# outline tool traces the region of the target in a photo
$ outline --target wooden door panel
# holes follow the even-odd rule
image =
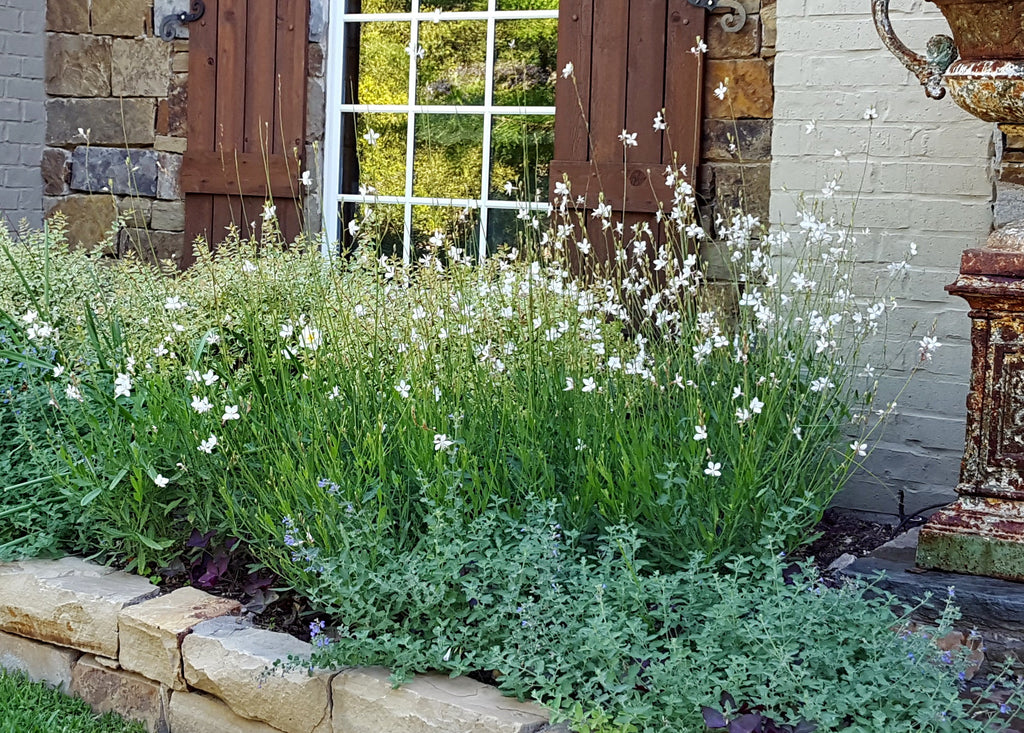
[[[245,237],[259,232],[265,200],[272,199],[283,235],[290,241],[302,231],[297,198],[305,129],[306,91],[306,35],[310,0],[207,0],[205,16],[190,26],[189,63],[188,144],[182,166],[181,181],[186,203],[186,235],[191,243],[199,235],[212,248],[224,239],[228,226],[234,224]]]

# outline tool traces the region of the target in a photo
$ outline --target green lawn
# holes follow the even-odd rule
[[[117,716],[110,714],[97,717],[82,700],[69,697],[44,685],[30,682],[23,676],[0,671],[0,733],[143,733],[144,727],[138,723],[130,723]]]

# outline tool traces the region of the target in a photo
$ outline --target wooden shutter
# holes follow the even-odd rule
[[[597,205],[599,192],[630,223],[657,210],[657,203],[668,195],[662,172],[675,155],[693,177],[699,158],[703,56],[689,51],[705,33],[705,11],[682,0],[561,0],[559,12],[559,70],[572,62],[575,80],[559,75],[556,92],[555,150],[551,168],[551,185],[568,177],[574,196],[585,196],[588,208]],[[623,145],[619,137],[624,129],[637,134],[637,146],[628,148],[624,185]],[[652,129],[654,116],[664,108],[669,134]]]
[[[297,200],[305,133],[306,87],[306,43],[310,0],[206,0],[206,12],[200,20],[190,24],[188,94],[188,142],[181,173],[181,183],[186,202],[186,235],[190,243],[202,235],[212,247],[224,239],[226,227],[233,223],[248,237],[251,222],[259,228],[265,200],[273,198],[283,235],[291,241],[300,231],[299,206]]]

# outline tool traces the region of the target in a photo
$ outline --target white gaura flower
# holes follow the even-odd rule
[[[630,133],[624,128],[618,137],[618,138],[625,148],[638,146],[637,137],[637,133]]]
[[[407,399],[410,395],[411,385],[403,379],[399,384],[394,386],[394,388],[399,394],[403,399]]]
[[[154,355],[158,357],[166,356],[169,352],[167,348],[162,343],[156,347],[152,350]]]
[[[304,170],[300,178],[300,183],[306,188],[310,188],[312,185],[312,179],[310,170]]]
[[[176,311],[185,308],[188,304],[181,300],[180,296],[170,296],[165,299],[164,309],[168,311]]]
[[[169,479],[165,477],[158,473],[153,480],[155,485],[160,488],[166,487],[169,483]]]
[[[867,444],[863,442],[853,441],[850,445],[851,450],[858,456],[863,457],[867,456]]]
[[[276,205],[271,204],[270,202],[266,202],[264,206],[262,214],[262,218],[264,222],[269,222],[276,217]]]
[[[878,118],[878,113],[875,105],[871,105],[864,111],[863,116],[863,120],[874,120]]]
[[[572,62],[568,62],[563,68],[561,73],[563,78],[569,78],[573,73],[574,67]]]
[[[245,273],[251,273],[256,272],[258,268],[255,264],[248,260],[244,260],[241,270]]]
[[[575,387],[575,383],[573,377],[566,377],[565,386],[562,391],[572,391]]]
[[[202,379],[207,386],[211,386],[219,380],[219,376],[214,373],[211,369],[202,375]]]
[[[131,396],[132,383],[129,374],[119,372],[114,381],[114,394],[115,398],[120,396],[129,397]]]
[[[22,320],[25,324],[30,325],[37,320],[38,316],[37,311],[29,309],[22,317]]]
[[[763,407],[766,404],[755,397],[751,400],[749,408],[753,414],[761,414]]]
[[[935,350],[943,345],[934,337],[925,335],[919,343],[920,348],[919,350],[921,361],[930,361]]]
[[[66,368],[62,365],[56,365],[52,371],[52,376],[55,378],[59,378],[64,372]]]
[[[84,401],[82,395],[79,389],[75,385],[69,384],[65,389],[65,393],[68,398],[80,402]]]
[[[750,420],[751,416],[751,412],[746,408],[737,408],[736,413],[736,419],[738,425],[742,425]]]
[[[816,128],[816,120],[812,119],[804,125],[805,134],[810,134],[814,132]]]
[[[362,136],[370,146],[375,146],[380,138],[380,134],[371,128]]]
[[[212,410],[213,404],[205,397],[193,396],[191,400],[191,406],[194,411],[200,414],[204,414]]]
[[[228,405],[224,407],[224,412],[221,419],[223,424],[230,420],[240,420],[239,405]]]
[[[590,377],[586,377],[583,382],[582,392],[587,393],[595,391],[597,388],[596,380]]]
[[[439,402],[442,396],[442,392],[439,386],[435,385],[432,390],[435,402]]]
[[[706,468],[704,470],[704,474],[713,477],[719,477],[722,475],[721,471],[722,465],[720,462],[708,461]]]
[[[663,113],[660,109],[656,114],[653,120],[652,126],[655,131],[662,131],[666,130],[667,126]]]
[[[720,100],[724,100],[727,93],[728,89],[724,82],[720,82],[718,86],[714,89],[714,95]]]
[[[697,36],[695,45],[691,47],[690,52],[696,56],[706,53],[708,51],[708,47],[704,41],[701,36]]]
[[[834,383],[826,377],[820,377],[811,382],[809,389],[813,392],[821,392],[835,387]]]
[[[449,438],[446,434],[435,434],[433,440],[434,449],[436,452],[447,450],[454,445],[454,441]]]
[[[802,429],[800,426],[796,426],[792,429],[792,433],[798,441],[802,441]]]
[[[302,348],[314,351],[320,347],[322,343],[322,335],[319,330],[311,326],[305,326],[302,330],[299,337],[299,344]]]
[[[705,440],[709,436],[705,425],[697,425],[694,432],[693,440],[699,442]]]
[[[214,448],[218,445],[218,440],[215,435],[211,433],[207,439],[201,442],[197,449],[202,452],[209,454],[213,452]]]

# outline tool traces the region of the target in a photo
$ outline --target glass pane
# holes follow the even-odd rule
[[[411,12],[411,0],[360,0],[350,0],[348,4],[347,12],[354,13],[380,13]]]
[[[542,201],[547,199],[549,187],[549,164],[553,157],[554,139],[554,117],[549,115],[526,116],[518,115],[495,115],[492,121],[491,181],[490,199],[533,201]]]
[[[400,204],[380,204],[374,205],[366,204],[356,206],[357,221],[360,227],[359,235],[361,245],[372,247],[382,255],[401,259],[403,252],[404,214],[405,206]]]
[[[558,0],[497,0],[497,10],[558,10]]]
[[[357,193],[360,186],[371,187],[377,195],[400,196],[405,194],[406,165],[407,115],[386,113],[361,113],[356,115],[355,143],[358,157],[358,176],[345,175],[344,193]]]
[[[526,222],[519,219],[519,215],[516,210],[496,209],[489,209],[488,214],[487,241],[487,256],[492,255],[499,251],[511,249],[520,246],[520,234]],[[544,212],[537,212],[536,216],[543,217]]]
[[[467,208],[442,206],[413,206],[413,247],[414,257],[439,247],[445,252],[452,246],[462,249],[475,259],[478,255],[479,241],[479,210]]]
[[[407,50],[410,39],[410,22],[373,22],[361,24],[359,36],[359,57],[358,100],[351,99],[351,87],[355,86],[351,80],[347,81],[346,100],[362,104],[406,104],[408,100],[409,56]]]
[[[527,20],[496,21],[494,83],[495,95],[494,104],[501,105],[553,106],[557,59],[557,19],[527,19]]]
[[[423,53],[417,67],[417,102],[424,104],[480,105],[484,103],[486,46],[486,21],[481,21],[425,22],[419,24],[419,43]]]
[[[419,197],[442,198],[479,198],[481,190],[483,119],[481,115],[421,114],[416,117],[414,165],[414,195]]]

